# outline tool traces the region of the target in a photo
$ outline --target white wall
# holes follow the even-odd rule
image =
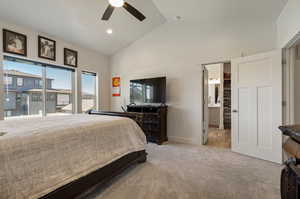
[[[295,69],[295,79],[294,77],[295,84],[295,88],[294,86],[295,92],[295,122],[296,124],[300,124],[300,103],[299,105],[300,99],[300,77],[299,79],[300,75],[300,56],[296,62]]]
[[[276,44],[276,24],[254,24],[250,22],[235,22],[231,21],[217,24],[197,24],[186,22],[172,22],[166,23],[137,41],[111,58],[111,71],[113,76],[118,75],[121,77],[122,97],[117,98],[113,97],[111,101],[112,110],[121,110],[120,106],[129,103],[129,79],[159,76],[167,76],[167,103],[170,105],[168,119],[168,135],[171,140],[179,141],[197,144],[201,144],[202,90],[201,85],[202,79],[201,64],[219,61],[225,61],[235,57],[239,57],[241,54],[248,55],[271,50],[275,48]]]
[[[109,62],[108,57],[94,51],[82,48],[78,46],[67,43],[57,38],[52,37],[46,34],[42,33],[19,26],[12,24],[0,21],[0,59],[0,92],[4,92],[1,88],[3,85],[2,74],[2,62],[1,60],[3,56],[2,47],[2,30],[3,28],[7,29],[27,35],[28,48],[28,52],[27,58],[32,60],[55,65],[63,65],[63,49],[66,47],[78,51],[78,60],[77,77],[81,78],[80,77],[81,71],[88,71],[95,72],[99,75],[98,88],[98,92],[100,96],[98,103],[100,109],[108,110],[110,106],[110,87]],[[52,39],[56,40],[57,51],[56,54],[56,62],[38,58],[38,35],[44,36]],[[3,113],[3,100],[0,100],[0,113]],[[76,81],[79,83],[77,88],[80,89],[80,81]],[[80,96],[76,96],[78,101]],[[0,119],[4,116],[1,114]],[[3,98],[3,93],[0,94]]]
[[[278,36],[277,45],[280,49],[286,46],[290,40],[294,38],[294,36],[298,33],[300,33],[300,1],[298,0],[289,0],[282,12],[277,21],[277,28]]]

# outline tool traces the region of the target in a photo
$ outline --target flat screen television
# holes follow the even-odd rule
[[[130,83],[130,103],[139,104],[153,104],[160,103],[165,104],[166,102],[166,77],[159,77],[157,78],[145,79],[131,80]]]

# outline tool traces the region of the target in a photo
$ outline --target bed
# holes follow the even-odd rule
[[[146,140],[145,135],[135,121],[124,116],[120,117],[104,115],[99,114],[79,114],[64,116],[50,116],[43,118],[25,118],[0,121],[0,198],[10,199],[29,198],[41,198],[45,199],[56,198],[74,198],[91,187],[97,184],[101,184],[106,182],[133,164],[146,161],[146,154],[145,150]]]

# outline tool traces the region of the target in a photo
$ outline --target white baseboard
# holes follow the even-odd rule
[[[168,136],[168,140],[171,142],[181,143],[184,144],[197,145],[201,145],[201,143],[194,139],[186,138],[174,136]]]

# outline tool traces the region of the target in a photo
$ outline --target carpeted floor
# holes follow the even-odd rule
[[[279,186],[281,166],[276,164],[236,154],[231,152],[227,149],[223,149],[210,147],[201,147],[178,144],[169,144],[161,146],[149,144],[147,150],[149,154],[147,163],[138,165],[128,170],[123,174],[115,179],[104,188],[95,187],[90,193],[81,198],[96,199],[280,199],[280,194]]]

